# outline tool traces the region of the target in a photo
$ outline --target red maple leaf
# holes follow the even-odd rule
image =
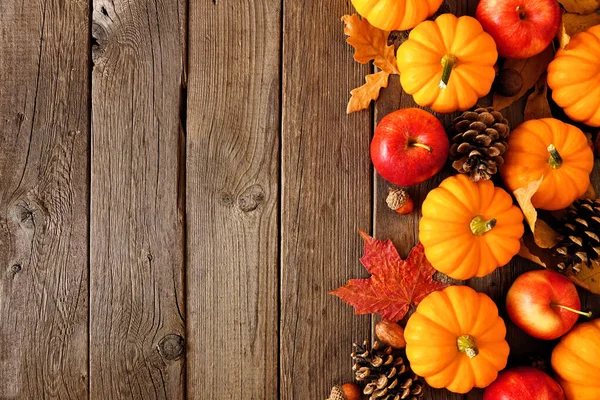
[[[402,319],[408,311],[411,305],[417,306],[421,300],[433,291],[440,290],[448,286],[433,279],[435,270],[425,256],[423,245],[420,243],[412,249],[406,261],[401,259],[391,240],[383,241],[374,239],[364,232],[359,231],[365,242],[364,255],[360,260],[372,277],[365,279],[352,279],[345,285],[329,293],[339,297],[344,301],[354,307],[356,314],[362,314],[379,313],[386,319],[396,322]]]

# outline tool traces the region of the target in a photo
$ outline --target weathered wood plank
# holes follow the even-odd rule
[[[369,148],[372,113],[364,111],[347,116],[345,110],[350,90],[363,84],[369,68],[353,62],[353,49],[345,43],[341,16],[354,11],[349,2],[310,1],[306,2],[284,1],[284,10],[283,95],[282,152],[281,283],[281,399],[325,399],[333,385],[352,380],[351,359],[352,342],[370,338],[370,317],[353,315],[352,308],[327,293],[353,278],[368,275],[359,262],[363,245],[357,229],[369,230],[371,223],[372,179],[370,175]]]
[[[276,0],[190,2],[190,26],[187,165],[188,265],[187,273],[188,345],[188,398],[205,399],[277,399],[278,389],[278,204],[279,154],[281,2]]]
[[[0,302],[0,399],[87,399],[88,221],[87,153],[89,136],[88,30],[88,1],[61,2],[49,0],[29,1],[3,0],[0,10],[0,145]]]
[[[94,0],[92,17],[94,38],[92,84],[91,230],[90,315],[90,393],[93,398],[162,399],[184,399],[184,365],[183,352],[184,322],[183,263],[184,251],[182,187],[180,146],[183,142],[180,118],[184,72],[185,37],[182,33],[185,19],[184,1]]]

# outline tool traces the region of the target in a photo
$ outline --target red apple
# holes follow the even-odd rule
[[[497,379],[489,386],[486,389],[483,396],[483,400],[564,400],[564,394],[562,389],[559,384],[548,375],[539,369],[531,367],[517,367],[501,372]]]
[[[481,0],[476,10],[476,17],[480,22],[485,30],[495,39],[499,55],[507,58],[520,59],[528,58],[540,53],[549,46],[558,31],[561,20],[561,10],[557,0]]]
[[[443,167],[447,159],[449,150],[449,143],[447,135],[440,121],[433,115],[421,109],[413,108],[407,108],[390,113],[381,120],[376,129],[370,148],[371,157],[376,170],[383,178],[393,184],[400,186],[408,186],[420,183],[432,177]]]
[[[538,270],[525,273],[518,277],[509,289],[506,299],[506,309],[511,320],[520,328],[528,334],[539,339],[551,340],[562,336],[574,326],[580,314],[590,317],[592,313],[584,313],[580,311],[580,300],[575,285],[566,277],[556,272],[548,270]]]

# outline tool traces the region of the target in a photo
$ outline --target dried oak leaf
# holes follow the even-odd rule
[[[535,84],[535,90],[529,95],[524,112],[524,121],[534,119],[548,118],[552,117],[551,111],[547,95],[547,74],[543,73]]]
[[[541,76],[546,70],[550,61],[552,61],[554,54],[553,46],[551,45],[539,54],[530,58],[522,60],[507,59],[503,66],[504,69],[511,68],[517,70],[521,75],[523,81],[523,85],[521,89],[516,95],[508,97],[503,96],[497,93],[494,93],[493,100],[493,107],[497,110],[501,110],[507,107],[525,95],[526,92],[534,86]]]
[[[388,45],[388,40],[389,32],[381,30],[370,25],[366,19],[361,19],[357,14],[352,15],[345,15],[341,18],[345,25],[344,32],[348,37],[347,42],[355,48],[354,59],[360,63],[365,64],[373,60],[374,65],[382,71],[367,76],[365,85],[351,91],[351,98],[348,104],[347,110],[347,114],[367,108],[372,100],[377,100],[381,88],[387,87],[389,74],[399,74],[395,53],[394,45]]]
[[[589,14],[593,13],[598,9],[600,9],[600,0],[559,0],[559,3],[563,5],[566,11],[570,13],[585,14]]]
[[[448,286],[433,279],[433,275],[436,271],[425,257],[423,245],[420,243],[412,249],[407,259],[402,261],[391,240],[384,241],[375,239],[361,231],[360,233],[365,243],[363,256],[360,260],[372,277],[365,279],[352,279],[345,285],[329,293],[339,297],[344,301],[354,307],[356,314],[380,313],[384,319],[396,322],[402,319],[406,314],[411,306],[417,306],[421,300],[433,291],[440,290]]]
[[[542,176],[538,180],[530,182],[527,186],[518,189],[514,191],[514,195],[517,200],[534,236],[535,244],[541,248],[551,248],[557,245],[561,236],[542,220],[538,219],[537,211],[533,205],[531,200],[540,187],[544,177]]]
[[[562,16],[562,21],[566,34],[571,37],[576,34],[584,31],[588,29],[593,26],[600,24],[600,13],[594,13],[586,15],[581,15],[573,13],[564,13]]]
[[[366,84],[351,91],[351,97],[347,106],[347,114],[367,108],[372,100],[378,100],[380,89],[388,86],[389,74],[384,71],[381,71],[374,74],[366,75]]]

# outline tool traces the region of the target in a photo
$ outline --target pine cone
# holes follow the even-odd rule
[[[352,355],[354,366],[355,378],[363,388],[363,393],[370,396],[369,400],[417,400],[423,397],[423,381],[411,371],[404,359],[401,352],[385,346],[376,340],[371,349],[367,340],[362,345],[354,344],[354,351]]]
[[[569,271],[575,274],[579,273],[583,267],[589,268],[592,261],[598,259],[600,254],[600,208],[600,200],[580,199],[574,202],[568,209],[561,221],[560,227],[557,228],[558,233],[562,235],[562,239],[555,248],[555,256],[560,257],[561,261],[558,265],[559,269],[565,272]]]
[[[450,131],[452,142],[450,150],[450,159],[454,161],[452,165],[459,173],[469,174],[472,181],[476,182],[482,179],[490,179],[504,162],[502,156],[508,148],[507,141],[510,130],[508,122],[500,112],[496,111],[491,107],[487,107],[465,112],[460,116],[454,119]]]

